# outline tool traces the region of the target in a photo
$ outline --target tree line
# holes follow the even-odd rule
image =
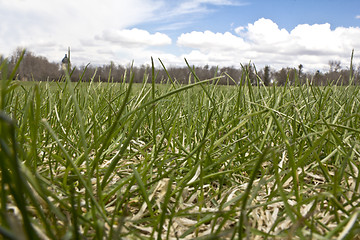
[[[238,68],[234,67],[220,67],[206,65],[204,66],[194,66],[192,69],[200,80],[208,79],[218,76],[223,76],[218,80],[218,84],[225,85],[234,85],[248,81],[253,85],[263,85],[268,86],[274,84],[279,85],[292,84],[303,84],[307,82],[314,85],[325,85],[329,84],[344,85],[350,84],[350,79],[353,79],[352,84],[360,84],[360,66],[356,69],[342,68],[340,61],[329,61],[329,70],[325,73],[318,71],[311,73],[304,73],[302,63],[296,68],[286,67],[279,70],[272,69],[270,65],[258,70],[255,65],[250,63],[242,65]],[[134,75],[134,82],[139,83],[145,81],[151,82],[151,69],[149,65],[133,66],[127,66],[119,65],[111,62],[102,66],[75,66],[71,68],[71,81],[78,81],[80,79],[85,82],[93,81],[96,82],[123,82],[125,72],[129,73],[130,67]],[[63,81],[64,77],[64,72],[60,63],[50,62],[45,57],[37,56],[32,52],[26,51],[20,64],[16,77],[18,80],[27,81]],[[181,84],[185,84],[196,81],[192,76],[191,71],[187,66],[182,67],[171,67],[156,69],[156,83],[165,83],[169,82],[168,76],[171,76],[172,80]],[[22,49],[18,49],[8,58],[9,66],[8,71],[11,71],[19,59],[22,53]],[[4,57],[0,56],[0,64],[5,60]]]

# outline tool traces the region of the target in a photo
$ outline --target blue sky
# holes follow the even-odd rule
[[[341,1],[337,0],[284,0],[278,1],[258,0],[248,1],[232,1],[233,5],[206,5],[207,11],[201,14],[188,14],[185,18],[189,17],[191,21],[184,20],[183,16],[168,20],[169,23],[189,22],[182,30],[189,31],[200,31],[209,30],[217,32],[232,31],[232,26],[245,25],[252,23],[261,18],[267,18],[272,20],[278,24],[280,28],[284,28],[289,31],[299,24],[313,24],[330,23],[333,28],[341,26],[345,27],[360,26],[360,20],[355,17],[360,14],[360,2],[356,0],[345,0]],[[138,26],[155,31],[163,28],[167,20],[148,24],[144,23]],[[172,32],[179,33],[177,29]]]
[[[87,64],[100,65],[113,61],[118,64],[127,65],[133,60],[138,65],[150,63],[150,57],[159,58],[168,65],[184,66],[184,57],[191,63],[197,65],[239,66],[250,61],[261,67],[269,64],[272,68],[293,67],[302,63],[307,71],[327,70],[329,60],[341,60],[343,68],[349,65],[351,50],[355,49],[355,64],[359,64],[360,40],[360,0],[288,0],[276,1],[254,0],[189,0],[181,1],[169,0],[117,0],[52,0],[0,0],[0,53],[8,57],[18,47],[24,47],[38,55],[46,57],[51,61],[59,62],[70,46],[72,50],[72,62],[77,65]]]

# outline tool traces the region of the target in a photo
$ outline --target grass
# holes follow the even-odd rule
[[[237,239],[354,239],[360,234],[359,215],[360,95],[358,86],[332,86],[318,87],[310,85],[278,87],[257,87],[249,85],[219,86],[214,82],[222,76],[202,81],[193,73],[189,78],[195,78],[195,83],[182,86],[169,76],[169,85],[155,85],[156,71],[153,67],[144,77],[144,84],[134,84],[131,70],[123,76],[123,83],[94,83],[70,82],[68,74],[61,83],[51,82],[25,83],[7,80],[16,75],[5,76],[7,65],[5,61],[2,66],[0,114],[0,205],[0,234],[7,239]]]

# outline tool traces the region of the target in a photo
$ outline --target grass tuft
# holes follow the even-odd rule
[[[253,86],[246,68],[238,86],[217,86],[220,75],[210,79],[199,79],[191,65],[186,61],[190,73],[188,85],[179,85],[160,61],[169,79],[167,85],[154,84],[158,76],[153,61],[141,84],[133,83],[134,73],[131,68],[124,75],[121,83],[112,83],[109,76],[108,83],[84,82],[81,75],[78,83],[71,82],[68,72],[60,82],[21,82],[14,80],[16,69],[7,77],[7,60],[0,67],[1,76],[0,103],[0,234],[5,239],[235,239],[355,239],[359,237],[360,171],[359,167],[360,147],[360,110],[359,86],[314,86],[310,84],[280,87]]]

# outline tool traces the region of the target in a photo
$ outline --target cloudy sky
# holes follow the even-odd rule
[[[0,0],[0,55],[9,56],[18,47],[24,47],[38,55],[43,56],[54,62],[60,62],[67,50],[67,46],[71,46],[71,61],[78,66],[90,63],[94,65],[103,65],[113,61],[118,64],[128,65],[133,59],[136,65],[150,64],[150,57],[159,58],[168,66],[184,66],[184,57],[193,65],[239,66],[250,61],[260,67],[267,65],[277,69],[286,66],[293,67],[303,64],[306,71],[327,70],[329,60],[341,61],[343,67],[349,66],[351,51],[355,49],[355,64],[360,64],[360,0],[281,0],[277,1],[259,0],[100,0]]]

